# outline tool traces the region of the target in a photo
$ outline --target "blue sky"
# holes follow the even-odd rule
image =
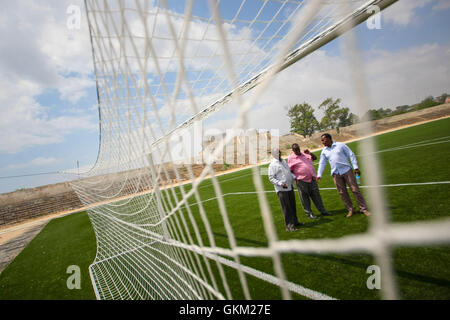
[[[0,177],[61,171],[75,168],[78,160],[82,170],[90,167],[97,158],[99,138],[97,99],[87,26],[81,1],[8,1],[0,14],[0,116]],[[364,22],[356,30],[365,59],[370,80],[373,107],[393,107],[403,104],[412,104],[429,95],[438,95],[450,91],[450,0],[401,0],[381,14],[381,30],[369,30]],[[346,61],[342,54],[342,40],[338,39],[281,73],[270,88],[259,101],[249,120],[249,127],[270,129],[277,128],[284,134],[288,128],[288,120],[284,108],[294,103],[306,101],[316,106],[328,96],[340,97],[347,106],[354,110],[351,88],[345,83]],[[0,179],[0,193],[52,183],[77,176],[48,174],[21,178]],[[224,129],[231,127],[237,113],[231,106],[210,119],[208,125]],[[77,5],[82,8],[80,29],[68,29],[66,25],[69,15],[66,9],[71,5]]]
[[[427,43],[428,44],[436,43],[441,45],[450,43],[450,38],[447,31],[450,25],[448,17],[449,11],[447,5],[447,9],[433,9],[436,5],[437,1],[430,1],[422,7],[419,7],[414,10],[414,14],[407,22],[391,20],[394,18],[384,18],[384,14],[382,14],[382,29],[378,30],[374,29],[370,30],[364,27],[357,28],[360,41],[364,44],[363,49],[368,50],[387,50],[391,51],[404,49],[415,46]],[[396,7],[401,3],[397,3],[392,6],[395,12]],[[392,12],[391,8],[387,8],[386,14]]]

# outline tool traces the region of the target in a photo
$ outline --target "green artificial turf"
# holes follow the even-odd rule
[[[65,217],[51,220],[47,225],[31,242],[8,266],[0,275],[0,299],[95,299],[94,293],[88,271],[88,267],[95,258],[96,248],[95,236],[89,219],[86,212],[80,212]],[[68,289],[66,282],[73,273],[67,273],[67,268],[72,265],[79,266],[81,273],[81,289]]]
[[[86,214],[81,213],[52,221],[8,267],[0,276],[0,298],[90,299],[95,298],[86,269],[95,257],[95,238]],[[447,165],[450,155],[448,144],[450,133],[450,119],[444,119],[373,137],[377,148],[383,175],[382,184],[397,184],[450,181],[450,174]],[[321,253],[311,254],[286,254],[280,256],[288,280],[303,286],[339,299],[381,299],[379,290],[369,290],[365,284],[369,275],[366,271],[370,265],[377,264],[375,259],[370,253],[348,254]],[[392,260],[401,299],[450,299],[450,251],[447,245],[428,247],[392,248]],[[336,238],[363,233],[368,230],[370,219],[359,213],[350,219],[344,218],[347,212],[336,191],[330,175],[330,168],[327,164],[320,185],[324,206],[334,215],[314,220],[307,219],[303,211],[297,194],[297,215],[304,226],[294,233],[286,233],[279,202],[275,193],[266,193],[279,240]],[[259,202],[256,194],[234,194],[230,193],[255,191],[251,168],[218,177],[228,215],[238,246],[266,247],[268,243],[260,213]],[[441,219],[450,215],[450,184],[435,184],[431,185],[386,187],[382,189],[386,198],[390,222],[397,223]],[[213,232],[216,246],[228,248],[230,245],[217,200],[204,201],[217,197],[210,179],[200,184],[198,191]],[[275,286],[251,276],[246,276],[253,299],[281,299],[280,290]],[[83,284],[81,290],[67,290],[65,283],[67,276],[64,269],[71,264],[78,264],[83,270]],[[241,257],[241,263],[270,274],[274,274],[272,259]],[[190,208],[204,245],[210,244],[205,227],[200,217],[197,202],[194,196],[189,199]],[[224,267],[235,300],[244,298],[236,269]],[[362,185],[365,186],[365,173],[372,168],[364,168],[362,157],[371,156],[361,154],[358,142],[347,143],[357,155],[362,173]],[[187,210],[183,209],[189,230],[190,234],[198,245]],[[273,187],[265,175],[261,175],[265,190],[272,191]],[[175,201],[173,195],[163,193],[164,199]],[[367,196],[368,188],[361,191]],[[305,298],[294,294],[295,299]],[[218,280],[217,269],[213,267]]]

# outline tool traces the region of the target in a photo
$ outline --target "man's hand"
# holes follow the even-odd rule
[[[361,173],[359,169],[355,169],[354,171],[355,175],[361,175]]]
[[[318,158],[316,156],[307,149],[306,148],[303,152],[306,154],[310,155],[312,160],[314,161]]]
[[[318,183],[321,179],[321,177],[317,177],[316,180]]]
[[[285,190],[287,187],[288,186],[284,183],[283,182],[282,186]]]

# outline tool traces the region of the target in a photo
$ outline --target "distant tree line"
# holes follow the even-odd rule
[[[341,99],[326,98],[316,109],[322,110],[324,115],[319,123],[314,114],[314,108],[309,104],[305,102],[301,104],[296,104],[288,109],[288,116],[290,120],[290,128],[291,133],[297,133],[306,137],[311,136],[314,132],[336,129],[339,134],[339,128],[344,127],[360,122],[376,120],[387,117],[423,109],[443,104],[450,95],[445,93],[437,97],[428,96],[419,103],[412,105],[404,105],[398,106],[393,110],[389,108],[369,109],[361,118],[355,114],[350,112],[348,107],[341,107]]]
[[[370,121],[392,116],[405,113],[419,110],[443,104],[450,95],[445,93],[437,97],[428,96],[420,102],[416,104],[412,105],[404,105],[398,106],[393,110],[389,108],[383,109],[384,108],[376,109],[370,109],[361,117],[361,121]]]

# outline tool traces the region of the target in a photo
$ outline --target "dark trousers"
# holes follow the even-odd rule
[[[353,211],[353,207],[351,199],[347,191],[347,184],[350,188],[350,189],[354,195],[361,212],[364,212],[368,210],[367,205],[363,196],[358,186],[356,179],[352,170],[351,169],[343,175],[333,174],[333,180],[336,186],[338,192],[348,211]]]
[[[290,226],[294,226],[299,223],[298,222],[297,214],[296,209],[295,194],[293,190],[289,191],[281,191],[277,192],[277,195],[280,201],[281,206],[284,216],[286,227]]]
[[[308,182],[297,180],[297,185],[298,191],[302,206],[306,214],[307,215],[312,214],[311,203],[310,199],[313,201],[318,211],[325,214],[328,213],[324,207],[319,190],[317,183],[315,180]]]

